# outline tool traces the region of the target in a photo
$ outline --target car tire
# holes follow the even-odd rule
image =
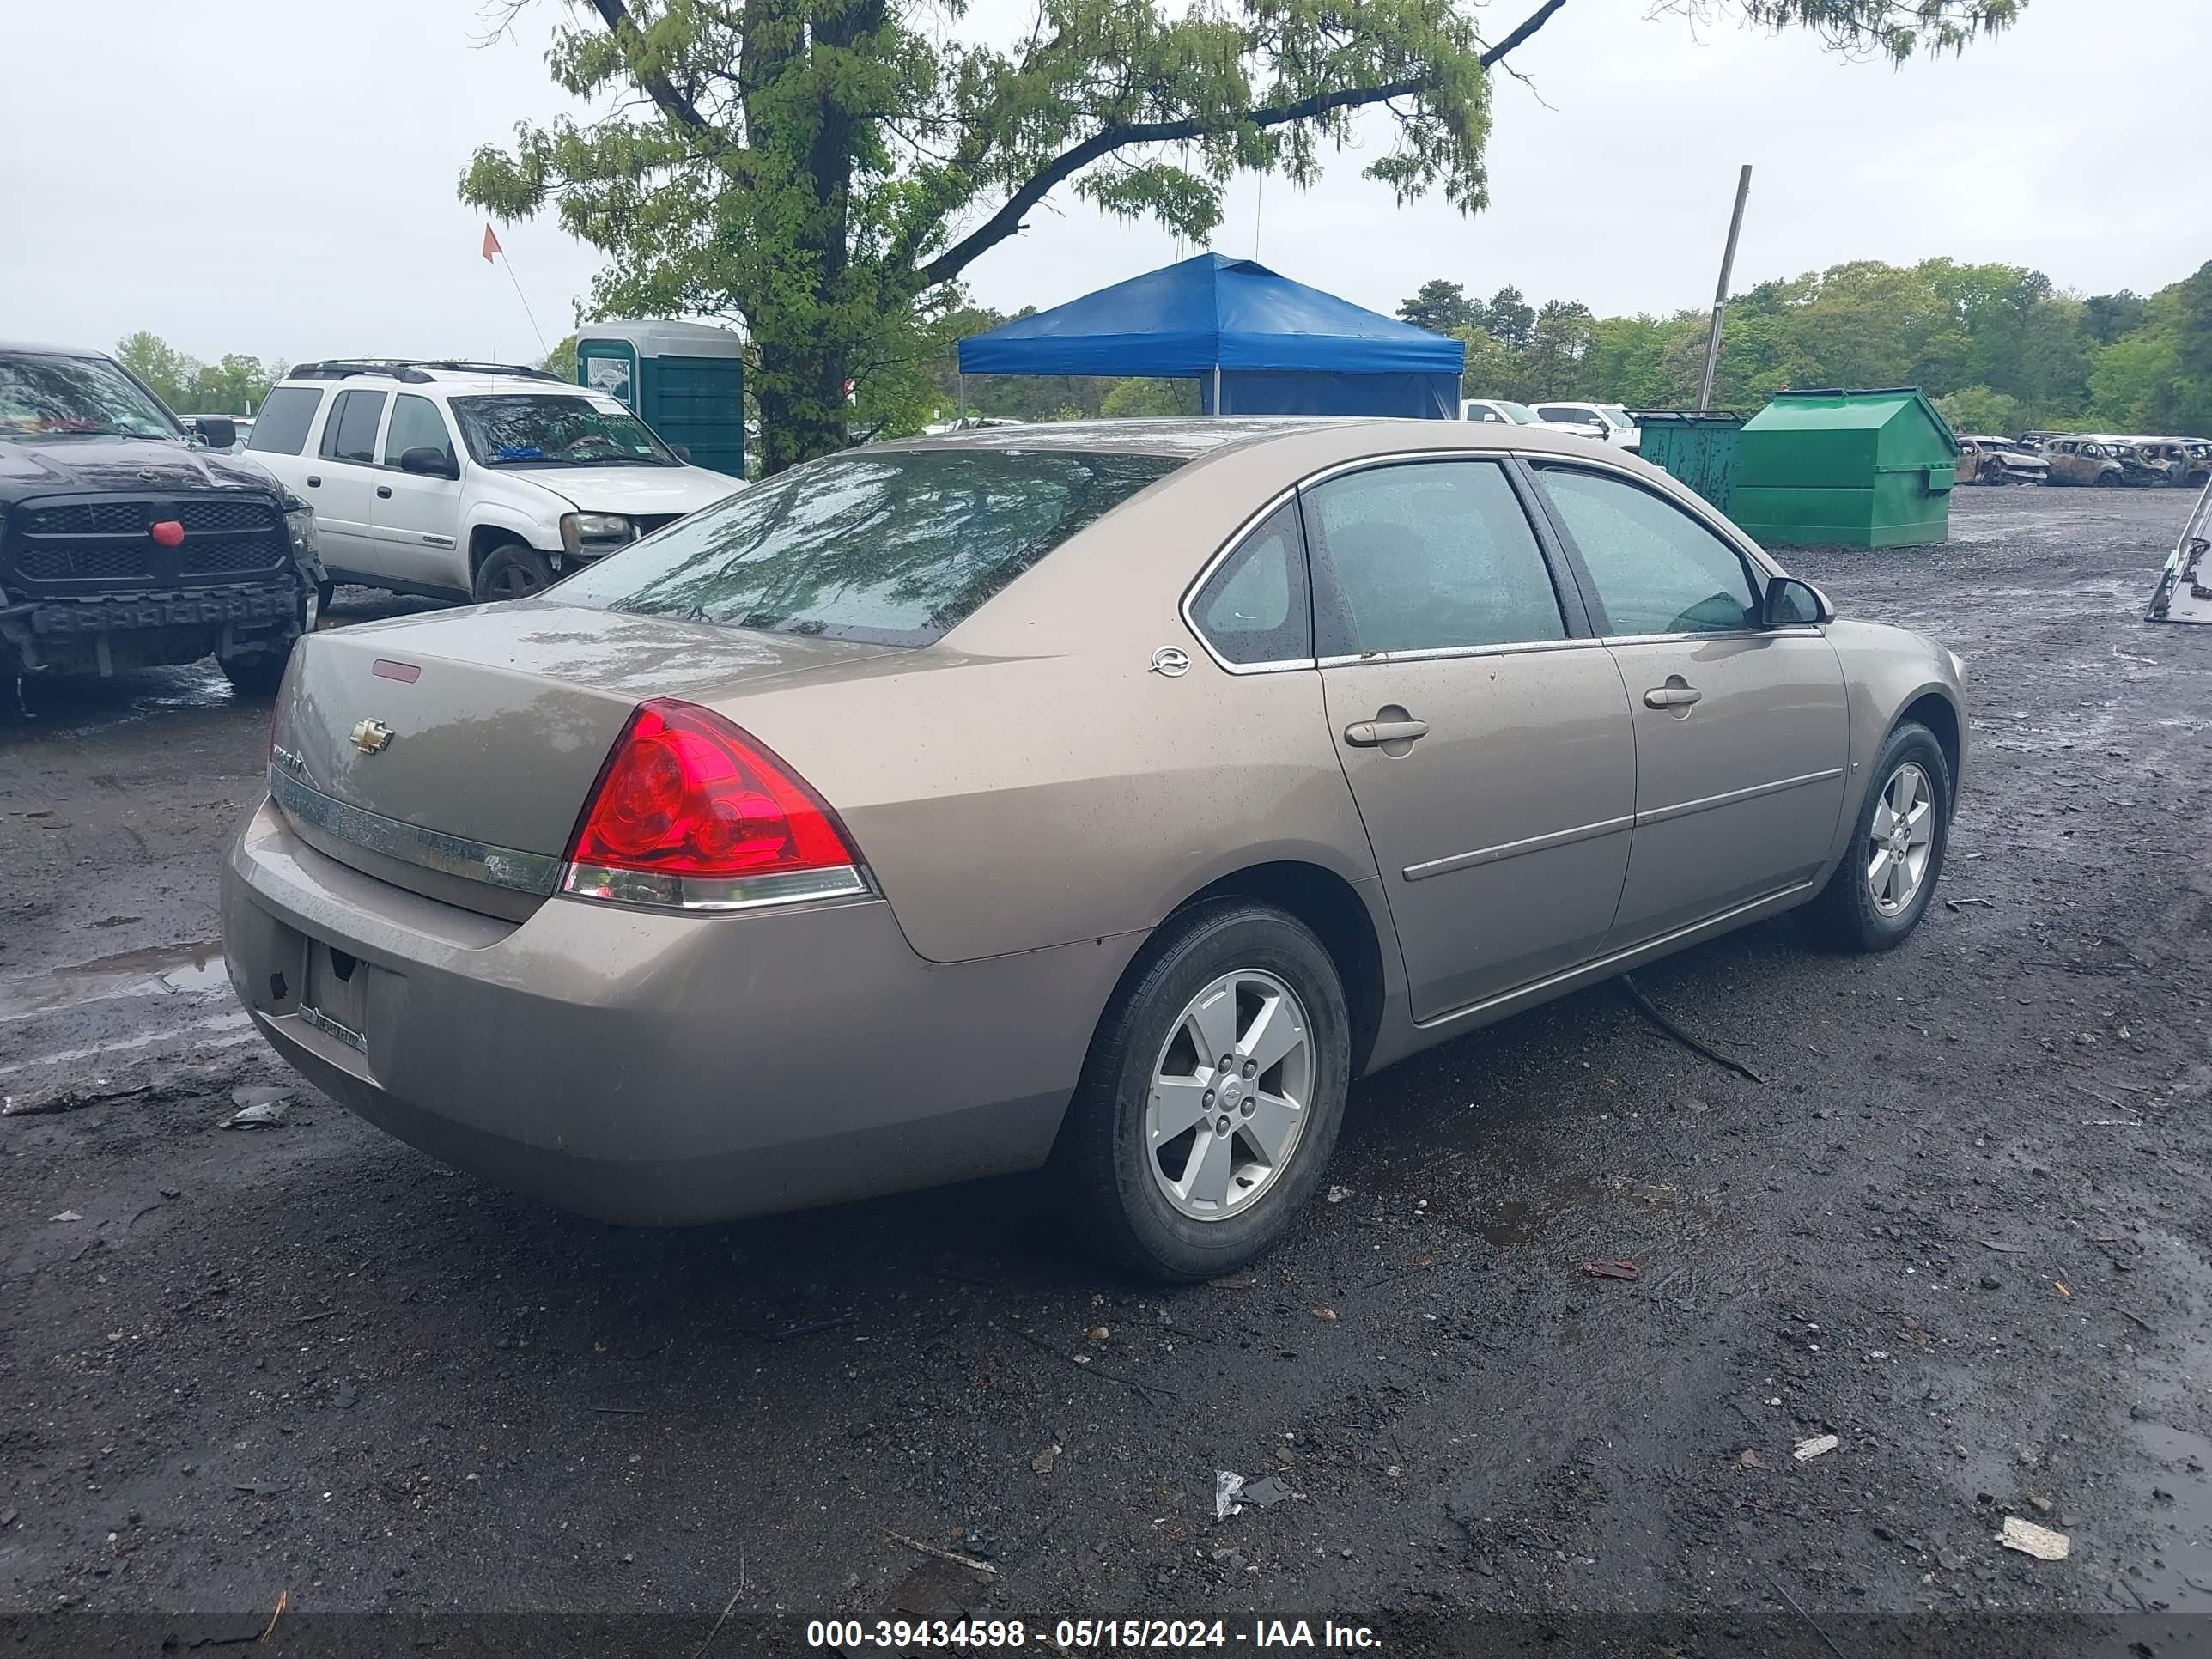
[[[551,584],[555,577],[546,556],[521,544],[510,542],[500,544],[487,554],[476,572],[472,588],[477,602],[488,603],[532,596]]]
[[[288,662],[289,653],[264,649],[252,654],[218,659],[218,666],[234,690],[241,694],[256,696],[272,695],[279,687]]]
[[[1954,797],[1951,774],[1940,744],[1927,726],[1909,720],[1894,728],[1881,750],[1844,859],[1803,915],[1815,934],[1839,950],[1870,952],[1893,949],[1914,930],[1930,902],[1945,861]],[[1926,849],[1915,876],[1910,851],[1900,860],[1886,827],[1895,823],[1900,791],[1905,797],[1923,794],[1929,809],[1924,842],[1906,837],[1909,847]],[[1910,878],[1909,891],[1899,890]]]
[[[1220,1276],[1249,1263],[1277,1241],[1322,1182],[1341,1123],[1351,1067],[1349,1012],[1340,975],[1327,951],[1309,928],[1281,909],[1229,897],[1200,905],[1170,920],[1132,967],[1097,1030],[1054,1156],[1054,1169],[1084,1243],[1114,1261],[1157,1280],[1186,1283]],[[1202,1022],[1218,1041],[1224,984],[1239,1054],[1261,1029],[1293,1033],[1299,1046],[1249,1078],[1237,1072],[1212,1079],[1210,1060],[1194,1064],[1201,1000],[1217,1012]],[[1175,1114],[1194,1103],[1179,1087],[1212,1083],[1206,1116],[1189,1130],[1156,1140],[1156,1109]],[[1277,1163],[1267,1164],[1255,1131],[1277,1135],[1290,1119],[1282,1104],[1301,1090],[1305,1097]],[[1206,1216],[1208,1174],[1226,1170],[1225,1200]],[[1179,1200],[1168,1189],[1178,1178],[1191,1190]],[[1163,1103],[1161,1084],[1176,1098]],[[1212,1160],[1201,1154],[1223,1142]]]

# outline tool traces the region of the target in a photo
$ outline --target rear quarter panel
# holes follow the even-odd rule
[[[1340,456],[1346,440],[1315,434],[1197,459],[1047,556],[933,648],[885,656],[832,682],[764,690],[724,707],[811,781],[843,817],[920,955],[951,962],[1151,928],[1189,894],[1247,865],[1282,860],[1315,863],[1355,884],[1376,878],[1371,853],[1330,739],[1318,673],[1310,670],[1232,676],[1209,659],[1179,614],[1182,594],[1225,540],[1308,466]],[[1151,671],[1152,653],[1164,645],[1189,653],[1190,671],[1174,678]]]

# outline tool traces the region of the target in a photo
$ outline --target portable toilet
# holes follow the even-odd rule
[[[648,319],[588,323],[579,332],[576,349],[579,383],[618,398],[668,443],[686,447],[694,464],[742,478],[744,474],[742,343],[735,334],[719,326],[678,320]]]
[[[1742,428],[1737,438],[1729,516],[1764,545],[1842,545],[1871,548],[1942,543],[1948,535],[1948,509],[1956,467],[1957,441],[1942,416],[1917,388],[1784,391]]]

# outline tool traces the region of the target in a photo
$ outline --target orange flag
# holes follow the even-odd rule
[[[481,255],[487,263],[492,262],[495,255],[503,252],[502,249],[491,227],[487,223],[484,231]]]

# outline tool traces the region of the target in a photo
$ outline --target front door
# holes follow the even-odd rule
[[[1626,866],[1633,805],[1634,752],[1629,712],[1618,668],[1583,623],[1579,599],[1560,588],[1503,463],[1453,459],[1378,465],[1332,477],[1302,492],[1316,605],[1316,627],[1329,726],[1375,852],[1407,971],[1414,1018],[1431,1019],[1572,968],[1595,954],[1611,924]]]
[[[468,591],[467,562],[458,546],[461,489],[459,480],[408,472],[401,469],[400,458],[410,448],[435,448],[443,451],[450,464],[457,455],[443,416],[434,402],[416,393],[397,394],[382,443],[382,471],[372,508],[374,530],[386,574],[395,579],[464,592]]]
[[[1536,475],[1586,578],[1586,589],[1626,687],[1636,739],[1636,823],[1626,884],[1607,951],[1628,947],[1803,884],[1816,874],[1833,846],[1845,793],[1849,716],[1840,659],[1817,626],[1760,627],[1764,574],[1717,532],[1654,489],[1619,474],[1563,465],[1540,465]]]

